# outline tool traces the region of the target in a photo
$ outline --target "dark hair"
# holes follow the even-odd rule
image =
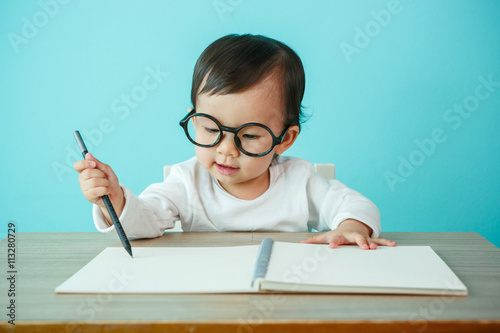
[[[191,100],[194,108],[199,88],[205,76],[209,73],[205,85],[199,93],[207,92],[211,95],[218,94],[230,94],[245,91],[272,74],[277,73],[277,77],[283,88],[282,93],[285,109],[285,125],[296,125],[300,126],[303,115],[301,103],[305,87],[305,76],[302,62],[296,53],[288,46],[276,40],[260,35],[247,34],[243,35],[231,34],[216,40],[205,49],[198,59],[194,69],[191,94]]]

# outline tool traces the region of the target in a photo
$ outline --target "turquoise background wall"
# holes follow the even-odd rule
[[[305,112],[312,115],[289,154],[319,162],[336,163],[338,179],[372,199],[382,211],[382,231],[476,231],[500,247],[500,6],[500,2],[483,0],[441,1],[284,1],[228,0],[188,1],[117,1],[41,0],[37,1],[1,1],[0,6],[0,69],[1,141],[0,198],[1,234],[5,237],[8,221],[16,221],[18,232],[95,231],[91,215],[91,206],[81,194],[73,162],[81,158],[72,135],[75,128],[80,130],[93,154],[113,167],[121,182],[129,186],[137,195],[150,184],[161,181],[163,165],[183,161],[194,155],[194,150],[177,124],[190,105],[190,87],[193,68],[198,55],[214,40],[229,33],[263,34],[285,42],[301,56],[306,72]]]

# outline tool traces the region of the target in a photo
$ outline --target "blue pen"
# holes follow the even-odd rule
[[[129,254],[133,258],[131,246],[114,209],[108,195],[104,195],[102,198],[104,202],[108,212],[118,233],[120,239],[124,247]],[[80,149],[84,159],[85,159],[85,156],[88,152],[86,147],[80,134],[78,130],[74,131],[74,136]]]

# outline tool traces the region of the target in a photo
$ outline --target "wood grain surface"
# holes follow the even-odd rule
[[[155,295],[120,295],[105,293],[95,295],[67,294],[55,294],[54,289],[75,273],[108,246],[122,246],[117,235],[94,232],[76,233],[16,233],[16,332],[159,332],[202,331],[273,332],[319,331],[354,332],[500,332],[500,250],[477,233],[465,232],[401,233],[383,233],[381,237],[396,241],[400,245],[429,245],[450,267],[468,288],[468,296],[367,295],[349,294],[239,294]],[[259,244],[266,236],[278,241],[298,242],[309,237],[310,233],[183,233],[165,233],[159,238],[130,241],[132,247],[149,246],[229,246]],[[3,319],[0,325],[0,331],[14,332],[14,327],[8,323],[6,314],[8,282],[5,277],[0,280],[0,293],[2,297]],[[7,240],[0,241],[0,260],[4,277],[7,273]]]

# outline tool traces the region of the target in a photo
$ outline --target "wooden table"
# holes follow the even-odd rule
[[[477,233],[465,232],[419,233],[383,233],[382,237],[396,241],[400,245],[430,245],[468,287],[469,295],[465,297],[445,296],[365,295],[341,294],[282,294],[120,295],[103,294],[95,295],[55,294],[54,289],[86,264],[108,246],[122,246],[117,236],[98,233],[16,233],[16,252],[16,332],[168,332],[238,332],[245,333],[262,332],[300,332],[304,331],[341,332],[500,332],[500,250]],[[297,242],[308,237],[310,233],[166,233],[163,237],[132,241],[131,246],[225,246],[259,244],[266,236],[281,241]],[[2,317],[0,332],[14,332],[14,327],[7,322],[9,299],[5,298],[10,285],[7,279],[7,239],[0,241],[2,276],[0,286]]]

